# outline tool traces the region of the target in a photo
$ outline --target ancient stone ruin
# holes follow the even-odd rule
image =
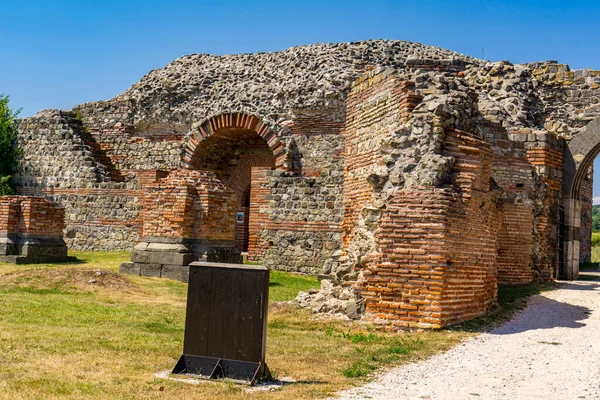
[[[323,289],[297,300],[320,311],[343,312],[389,329],[448,326],[483,314],[497,299],[497,284],[525,284],[537,280],[577,277],[579,262],[590,259],[590,225],[586,216],[591,206],[592,161],[600,150],[600,76],[593,70],[571,70],[569,66],[552,61],[518,65],[474,59],[451,51],[404,41],[379,41],[310,45],[273,53],[215,56],[199,54],[184,56],[149,74],[115,99],[79,105],[70,111],[47,110],[18,122],[18,143],[25,151],[17,176],[18,194],[46,197],[66,209],[66,241],[71,248],[85,250],[134,249],[131,263],[123,264],[123,272],[185,280],[190,261],[240,262],[240,252],[248,252],[249,259],[276,269],[323,276]]]

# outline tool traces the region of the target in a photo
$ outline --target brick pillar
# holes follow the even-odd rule
[[[250,207],[249,206],[248,247],[249,259],[253,261],[259,261],[263,255],[266,244],[261,239],[261,230],[269,222],[269,216],[266,211],[269,206],[269,200],[270,190],[268,186],[268,171],[272,168],[262,167],[252,167],[251,172]]]

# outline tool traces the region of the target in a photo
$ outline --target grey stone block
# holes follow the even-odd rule
[[[122,274],[126,274],[139,276],[140,274],[140,265],[132,262],[125,262],[120,264],[119,271]]]
[[[141,264],[135,263],[135,265],[139,265],[140,267],[140,276],[155,277],[159,278],[161,277],[161,273],[162,265],[160,264]]]
[[[186,283],[190,282],[189,281],[189,266],[185,265],[187,266],[182,266],[181,273],[182,281]]]
[[[134,248],[134,250],[131,257],[131,261],[139,263],[149,263],[149,260],[148,253],[149,252],[136,250]]]
[[[148,262],[156,264],[179,265],[186,265],[194,261],[194,255],[190,253],[184,253],[162,252],[148,252]]]
[[[161,243],[149,243],[146,250],[152,252],[166,252],[181,253],[190,252],[187,246],[183,244],[179,244],[173,243],[175,244]]]
[[[173,265],[162,265],[161,277],[164,278],[171,279],[186,282],[188,281],[189,273],[189,266]]]

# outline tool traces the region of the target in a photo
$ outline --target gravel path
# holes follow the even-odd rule
[[[408,365],[390,370],[365,386],[340,393],[342,399],[450,399],[454,400],[487,399],[518,400],[543,399],[600,399],[600,281],[561,282],[559,289],[532,297],[527,308],[510,321],[493,331],[468,340],[452,350],[422,362]]]

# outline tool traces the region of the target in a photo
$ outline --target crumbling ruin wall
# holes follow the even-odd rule
[[[486,120],[483,125],[482,130],[485,141],[491,146],[494,156],[491,174],[495,184],[501,188],[503,193],[500,199],[502,210],[502,221],[498,234],[498,283],[503,284],[530,284],[534,278],[531,261],[534,238],[534,213],[536,193],[540,188],[533,166],[527,158],[526,148],[522,142],[514,142],[510,140],[509,135],[505,128],[496,123]]]
[[[441,155],[444,133],[426,133],[401,131],[413,116],[409,109],[416,107],[418,115],[434,115],[450,127],[474,134],[489,144],[494,154],[491,176],[502,191],[503,221],[499,229],[498,281],[505,283],[520,283],[556,277],[558,258],[558,219],[560,204],[564,145],[600,114],[600,76],[593,70],[571,71],[567,65],[549,62],[515,65],[508,62],[486,62],[442,49],[401,41],[369,41],[363,42],[302,46],[275,53],[216,56],[198,54],[181,57],[163,68],[154,70],[124,93],[110,100],[79,105],[71,112],[46,111],[20,122],[18,139],[25,152],[16,180],[18,193],[45,196],[66,208],[66,241],[75,249],[108,250],[129,248],[141,238],[144,188],[170,173],[188,167],[189,145],[204,123],[237,114],[257,117],[281,144],[286,160],[256,179],[253,213],[253,257],[277,269],[345,277],[352,263],[346,263],[341,248],[349,243],[369,249],[374,241],[367,231],[349,233],[343,224],[355,210],[344,206],[344,166],[349,166],[343,152],[353,123],[348,117],[346,100],[356,80],[369,71],[392,70],[405,85],[403,101],[387,100],[406,110],[388,128],[378,127],[382,136],[363,146],[381,146],[380,162],[365,177],[381,202],[387,201],[398,188],[441,185],[451,166],[451,159]]]
[[[387,71],[366,78],[357,83],[349,96],[346,141],[344,244],[339,268],[334,271],[337,284],[350,289],[353,293],[340,296],[341,300],[350,299],[345,305],[346,311],[355,307],[362,311],[365,318],[379,325],[390,328],[439,327],[482,315],[496,300],[497,268],[497,233],[503,216],[499,201],[501,190],[490,183],[493,155],[489,146],[477,136],[455,128],[468,126],[460,117],[472,112],[473,99],[452,90],[434,90],[425,98],[415,95],[415,84]]]

